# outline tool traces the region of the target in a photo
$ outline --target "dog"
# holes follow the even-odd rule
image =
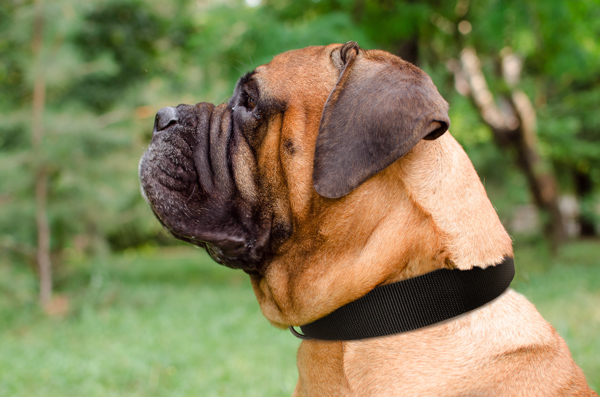
[[[217,263],[247,272],[264,316],[275,326],[282,328],[309,324],[362,297],[378,286],[399,282],[442,269],[465,270],[493,266],[513,256],[511,239],[502,225],[466,153],[449,132],[448,106],[427,74],[415,66],[385,51],[361,49],[355,42],[317,46],[283,53],[239,79],[230,102],[216,106],[206,103],[164,108],[157,113],[152,140],[140,163],[139,172],[143,193],[158,220],[177,238],[204,248]],[[493,301],[463,315],[423,328],[381,337],[355,340],[306,340],[301,343],[297,358],[299,377],[294,396],[596,396],[572,358],[565,342],[524,297],[509,289]]]

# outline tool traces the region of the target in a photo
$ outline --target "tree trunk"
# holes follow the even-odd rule
[[[577,199],[580,204],[585,202],[587,198],[589,198],[593,192],[593,183],[589,173],[587,173],[577,170],[574,171],[575,190],[577,197]],[[593,220],[586,218],[582,213],[582,209],[580,209],[579,221],[580,227],[580,237],[592,237],[597,235]]]
[[[42,0],[35,0],[34,7],[34,20],[32,44],[35,78],[34,82],[32,116],[32,145],[34,157],[39,163],[35,165],[36,222],[38,237],[36,260],[38,269],[39,283],[39,302],[44,306],[48,304],[52,297],[52,270],[50,256],[50,229],[46,210],[47,198],[47,171],[43,159],[43,149],[42,145],[44,132],[43,118],[45,103],[45,92],[46,88],[42,57],[43,33],[43,13]]]
[[[468,48],[461,51],[460,62],[449,62],[448,66],[455,75],[457,92],[470,97],[479,111],[481,118],[490,128],[497,143],[505,150],[511,150],[515,152],[517,165],[526,177],[530,191],[537,207],[548,215],[548,222],[544,231],[551,241],[554,248],[566,239],[567,234],[563,218],[558,203],[557,183],[553,174],[540,157],[537,146],[536,127],[536,114],[531,102],[524,92],[517,88],[521,69],[521,65],[518,59],[509,51],[504,52],[502,66],[504,78],[510,89],[510,95],[506,98],[502,98],[507,106],[501,109],[497,104],[488,86],[482,71],[480,61],[474,49]]]
[[[418,36],[415,35],[401,42],[397,46],[397,50],[396,55],[400,56],[404,60],[416,65],[418,64]]]

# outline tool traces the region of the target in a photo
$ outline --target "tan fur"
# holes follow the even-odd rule
[[[294,229],[292,237],[282,245],[261,276],[252,276],[252,284],[264,315],[277,327],[309,323],[362,296],[378,285],[416,276],[442,267],[464,269],[498,264],[504,256],[512,256],[511,240],[501,224],[467,155],[448,132],[435,141],[421,141],[407,154],[344,198],[333,200],[319,196],[312,187],[313,154],[323,107],[339,76],[332,52],[338,45],[311,48],[280,54],[271,63],[257,68],[255,77],[263,94],[287,103],[286,112],[269,120],[263,143],[258,152],[258,173],[270,190],[268,197],[275,209],[275,217],[291,219]],[[303,341],[298,354],[299,379],[296,396],[592,396],[581,371],[574,363],[564,341],[524,297],[510,290],[494,302],[459,318],[423,329],[382,338],[347,342]],[[379,51],[360,55],[386,57],[390,54]],[[285,147],[292,142],[294,154]]]
[[[587,387],[581,370],[572,361],[565,343],[525,298],[510,290],[497,300],[482,308],[452,321],[424,329],[392,336],[361,341],[337,342],[303,342],[299,352],[300,382],[296,389],[296,395],[330,395],[315,388],[315,384],[328,384],[331,380],[341,378],[337,374],[342,367],[344,373],[342,387],[336,395],[343,396],[551,396],[595,395]],[[339,366],[321,365],[316,360],[307,366],[303,351],[311,351],[310,344],[321,344],[319,354],[343,350],[343,360],[338,360]],[[304,371],[319,375],[312,377],[311,393],[303,394]],[[547,382],[542,383],[530,383],[533,373],[542,373]],[[327,356],[337,357],[331,353]]]

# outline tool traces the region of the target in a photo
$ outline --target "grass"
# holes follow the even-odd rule
[[[129,254],[113,258],[109,264],[93,263],[72,273],[69,277],[71,285],[65,287],[73,308],[66,317],[49,318],[39,313],[33,301],[12,309],[0,304],[0,331],[0,396],[277,396],[290,395],[297,379],[295,355],[299,341],[286,332],[274,328],[263,318],[245,274],[216,266],[201,250],[171,249]]]
[[[547,321],[551,323],[566,341],[577,364],[582,368],[591,387],[600,392],[600,240],[588,240],[565,245],[557,254],[552,254],[542,245],[534,243],[516,245],[515,252],[517,274],[511,286],[530,300]]]
[[[290,396],[297,378],[295,355],[299,341],[286,332],[271,327],[261,314],[246,276],[241,272],[217,266],[201,251],[182,247],[131,252],[85,264],[73,265],[62,271],[58,283],[59,292],[70,300],[70,309],[66,315],[50,317],[40,312],[34,300],[35,283],[28,270],[0,263],[0,396]],[[567,340],[576,362],[583,368],[592,387],[600,390],[600,267],[598,263],[600,241],[570,243],[556,255],[551,254],[538,242],[527,242],[516,247],[518,273],[512,286],[528,297]]]

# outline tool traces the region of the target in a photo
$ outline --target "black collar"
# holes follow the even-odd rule
[[[297,332],[291,327],[292,334],[303,339],[340,340],[353,340],[384,336],[413,330],[431,325],[461,315],[477,308],[495,299],[507,289],[515,274],[513,258],[505,257],[501,263],[484,269],[476,267],[469,270],[457,270],[441,269],[413,278],[377,287],[359,299],[341,307],[328,315],[314,322],[300,327],[303,334]]]

